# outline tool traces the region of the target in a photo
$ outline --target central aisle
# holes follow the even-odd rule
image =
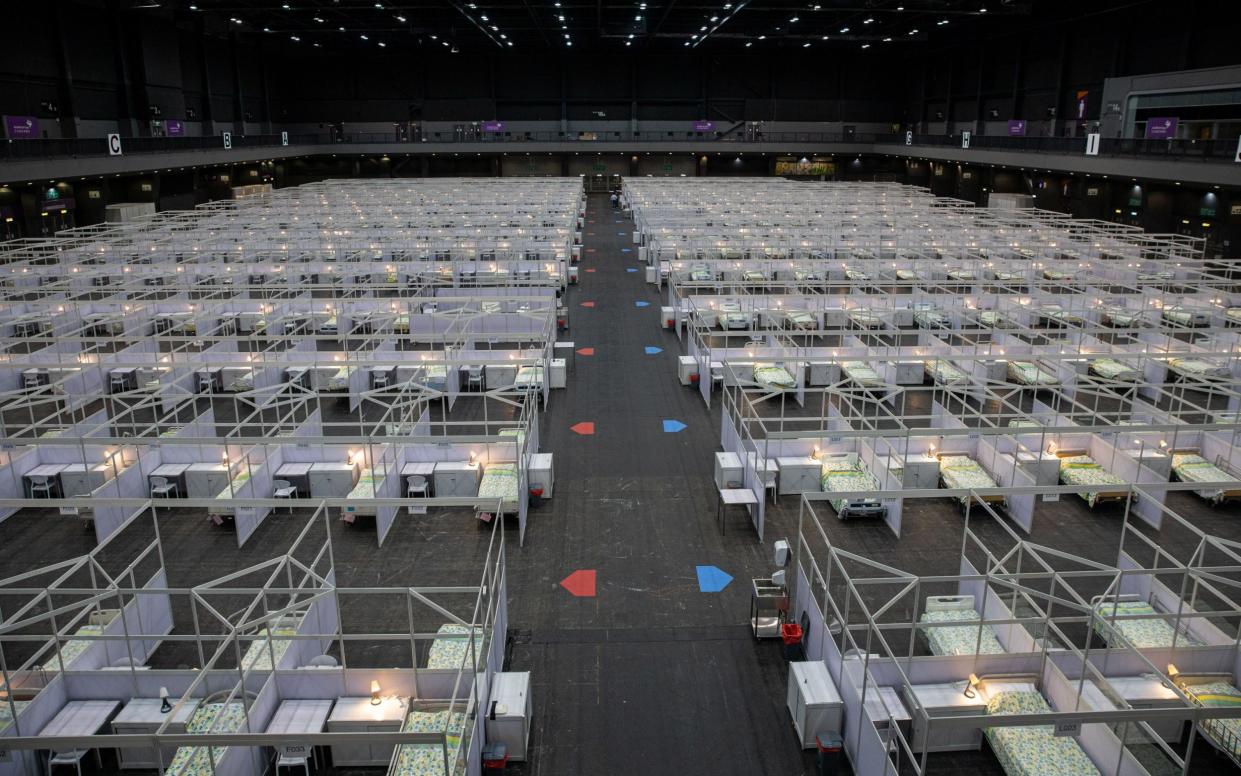
[[[784,706],[786,671],[777,642],[753,640],[748,629],[749,579],[771,572],[766,550],[736,514],[722,538],[716,525],[712,454],[718,449],[719,409],[708,412],[697,392],[680,385],[676,377],[677,339],[659,328],[659,295],[645,281],[631,237],[633,223],[611,207],[606,195],[590,195],[579,284],[568,293],[571,330],[560,336],[595,354],[576,355],[567,390],[555,392],[541,424],[541,448],[555,453],[555,497],[530,514],[526,548],[509,545],[511,670],[533,670],[535,712],[532,759],[523,772],[538,774],[720,774],[790,776],[807,770]],[[575,598],[558,583],[579,568],[597,572],[597,596]],[[697,565],[715,565],[734,578],[721,593],[699,592]],[[570,428],[581,423],[594,423],[594,435],[579,435]],[[770,540],[796,527],[769,523]],[[684,431],[665,433],[664,420],[685,423]]]

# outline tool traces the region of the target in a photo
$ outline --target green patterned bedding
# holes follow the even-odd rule
[[[920,275],[915,271],[906,269],[897,269],[895,275],[898,281],[916,281],[921,279]]]
[[[796,380],[785,368],[768,363],[754,364],[752,375],[754,381],[765,387],[786,389],[796,387]]]
[[[1090,362],[1089,369],[1093,374],[1104,379],[1122,382],[1135,382],[1142,376],[1139,371],[1120,361],[1110,358],[1099,358]]]
[[[202,704],[197,708],[186,727],[186,732],[192,734],[239,732],[245,725],[245,712],[241,702],[232,702],[227,704],[219,703]],[[165,776],[211,776],[228,747],[196,747],[184,746],[177,749],[169,766],[165,772]]]
[[[817,319],[813,314],[803,311],[790,311],[786,313],[786,318],[789,323],[795,326],[806,328],[817,326]]]
[[[1116,485],[1125,486],[1126,482],[1105,469],[1088,455],[1077,455],[1060,458],[1060,483],[1067,485]],[[1103,492],[1085,492],[1077,494],[1087,502],[1088,506],[1093,507],[1101,497],[1105,497],[1109,494]]]
[[[1202,324],[1206,324],[1206,314],[1179,307],[1168,307],[1163,310],[1162,315],[1163,320],[1167,322],[1182,326],[1186,326]]]
[[[995,480],[973,459],[966,455],[941,455],[940,460],[940,476],[945,486],[950,489],[993,488],[998,486]],[[969,500],[969,496],[963,496],[958,499],[963,503]]]
[[[251,642],[243,656],[242,665],[243,670],[268,671],[273,671],[272,653],[274,653],[275,666],[279,666],[280,662],[292,643],[291,639],[278,637],[283,636],[294,636],[297,632],[296,628],[290,627],[278,627],[273,630],[263,629],[258,632],[259,639]],[[269,635],[277,637],[270,639],[271,644],[270,651],[268,647]]]
[[[1011,381],[1030,386],[1052,386],[1060,384],[1058,378],[1042,369],[1035,362],[1011,360],[1006,364],[1006,373]]]
[[[1175,453],[1172,458],[1172,470],[1180,481],[1190,483],[1228,483],[1232,486],[1228,488],[1217,488],[1195,491],[1199,496],[1218,503],[1231,496],[1241,495],[1241,483],[1224,471],[1197,454],[1185,453]]]
[[[446,776],[453,773],[464,729],[465,717],[463,712],[453,712],[450,720],[448,710],[438,711],[410,711],[401,731],[423,733],[444,733],[447,752],[447,764],[445,760],[445,748],[439,744],[407,744],[400,747],[395,764],[389,776]]]
[[[374,499],[376,488],[383,480],[383,476],[376,477],[370,469],[366,469],[361,473],[357,482],[346,497],[351,500],[362,499]]]
[[[1232,324],[1241,324],[1241,307],[1230,307],[1225,310],[1224,315],[1227,323]]]
[[[756,270],[745,270],[742,274],[742,279],[747,282],[762,282],[766,280],[766,276],[762,271]]]
[[[991,310],[983,310],[978,313],[978,320],[981,325],[991,328],[1002,329],[1012,328],[1012,325],[1008,318],[1002,314]]]
[[[349,369],[343,366],[328,379],[325,390],[332,392],[344,392],[348,390],[349,386]]]
[[[1185,376],[1190,377],[1218,378],[1223,379],[1229,377],[1228,368],[1214,362],[1203,359],[1178,357],[1167,359],[1169,368]]]
[[[935,382],[942,385],[954,385],[968,382],[968,375],[962,370],[957,367],[950,361],[942,359],[924,361],[924,373],[930,377]]]
[[[990,727],[983,730],[1007,776],[1101,776],[1099,771],[1072,737],[1054,737],[1052,724],[1018,727]],[[1010,690],[995,694],[987,704],[987,714],[1031,714],[1048,713],[1052,711],[1039,692]]]
[[[870,365],[862,361],[846,361],[841,363],[841,367],[846,376],[863,387],[869,388],[886,387],[886,383]]]
[[[428,652],[426,668],[435,669],[458,669],[466,662],[469,651],[469,638],[459,637],[433,640]],[[466,636],[471,632],[469,627],[452,623],[443,625],[437,630],[436,634]],[[481,663],[483,659],[482,651],[483,637],[481,630],[476,628],[474,632],[475,653],[477,660]]]
[[[1122,619],[1128,616],[1156,615],[1157,611],[1147,601],[1124,601],[1105,600],[1094,603],[1095,612],[1105,621],[1094,620],[1093,629],[1107,641],[1112,632],[1117,632],[1135,648],[1168,648],[1173,645],[1174,629],[1168,621],[1161,619],[1140,619],[1132,620]],[[1202,642],[1190,635],[1182,634],[1175,639],[1178,646],[1201,646]]]
[[[518,372],[515,379],[514,385],[518,387],[526,387],[541,388],[543,381],[543,370],[542,366],[526,365],[519,368]]]
[[[1142,313],[1139,311],[1132,311],[1122,306],[1110,306],[1103,308],[1101,315],[1101,321],[1106,325],[1127,328],[1131,328],[1140,325],[1142,320]]]
[[[856,325],[862,328],[870,329],[883,327],[883,319],[878,315],[865,310],[853,310],[848,313],[849,319]]]
[[[10,707],[9,701],[4,700],[0,702],[0,731],[5,729],[13,722],[13,708]],[[16,712],[19,716],[24,709],[31,702],[26,700],[17,700],[12,702],[12,706],[15,707]]]
[[[958,609],[924,612],[919,619],[923,623],[970,623],[959,625],[946,625],[928,628],[923,631],[933,654],[955,656],[981,654],[1000,654],[1004,652],[989,625],[982,625],[980,637],[979,625],[980,615],[972,608]]]
[[[1219,681],[1204,684],[1184,686],[1191,698],[1199,705],[1206,708],[1226,708],[1233,709],[1241,707],[1241,691],[1228,682]],[[1241,756],[1241,717],[1230,719],[1203,719],[1200,724],[1201,728],[1211,741],[1233,757]]]
[[[56,670],[62,670],[66,667],[72,668],[74,661],[84,653],[89,647],[98,642],[89,640],[71,639],[61,642],[59,656],[56,655],[53,647],[49,647],[46,653],[47,657],[44,666]],[[88,624],[78,628],[73,635],[101,635],[103,631],[103,625]]]
[[[500,499],[507,502],[516,502],[518,497],[519,474],[515,463],[490,463],[485,466],[478,492],[480,498]]]
[[[840,492],[874,490],[880,490],[879,483],[871,472],[862,469],[859,462],[840,461],[824,463],[821,470],[821,487],[824,492]],[[862,503],[871,504],[877,503],[876,499],[857,497],[831,499],[832,506],[840,513],[851,505]]]

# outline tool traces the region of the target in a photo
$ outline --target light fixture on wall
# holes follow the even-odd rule
[[[380,694],[381,690],[379,682],[376,680],[372,680],[370,684],[371,705],[380,705],[382,701]]]
[[[976,698],[976,689],[981,683],[980,679],[974,673],[970,673],[963,693],[966,698]]]

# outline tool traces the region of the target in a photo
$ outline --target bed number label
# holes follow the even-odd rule
[[[0,748],[0,763],[10,763],[13,761],[12,752],[9,748]]]
[[[303,744],[286,744],[280,747],[280,751],[281,757],[290,758],[299,758],[308,757],[310,753],[310,746]]]
[[[1054,737],[1077,737],[1081,732],[1081,728],[1082,724],[1080,720],[1067,720],[1057,722],[1054,727]]]
[[[1058,502],[1060,498],[1060,494],[1052,493],[1042,494],[1042,501],[1047,502]]]

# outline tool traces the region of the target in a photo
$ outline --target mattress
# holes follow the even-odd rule
[[[1162,312],[1162,319],[1166,322],[1181,326],[1200,325],[1207,323],[1207,317],[1206,313],[1189,310],[1179,307],[1167,307]]]
[[[1137,279],[1142,282],[1151,282],[1164,283],[1172,281],[1175,277],[1175,273],[1170,271],[1159,271],[1147,273],[1138,273]]]
[[[347,367],[342,367],[328,379],[326,386],[326,390],[332,392],[344,392],[348,390],[349,386],[349,372]]]
[[[516,502],[518,497],[519,474],[515,464],[509,463],[490,463],[485,466],[480,483],[478,493],[479,498],[494,499],[500,499],[506,502]]]
[[[1241,707],[1241,691],[1228,682],[1219,681],[1184,687],[1198,705],[1207,708],[1224,708],[1233,709]],[[1230,719],[1208,719],[1200,720],[1200,728],[1215,744],[1234,757],[1241,756],[1241,717]]]
[[[448,710],[436,711],[411,711],[407,716],[401,732],[432,733],[443,733],[445,737],[447,762],[445,758],[445,747],[438,744],[402,744],[390,772],[391,776],[446,776],[456,772],[455,766],[464,729],[465,717],[463,712],[453,712],[450,719]]]
[[[1218,488],[1194,491],[1200,496],[1218,503],[1230,495],[1241,494],[1241,483],[1224,471],[1199,455],[1190,453],[1175,453],[1172,457],[1172,471],[1180,481],[1190,483],[1228,483],[1231,487],[1226,489]]]
[[[994,276],[997,281],[1006,282],[1021,282],[1025,280],[1025,274],[1018,272],[995,271]]]
[[[1232,324],[1241,325],[1241,306],[1236,307],[1230,307],[1225,310],[1224,315],[1227,324]]]
[[[1110,358],[1100,358],[1091,361],[1088,368],[1091,373],[1103,379],[1121,382],[1137,382],[1142,375],[1139,371],[1120,361]]]
[[[948,279],[962,281],[972,281],[976,279],[976,273],[970,270],[958,269],[952,269],[947,272]]]
[[[198,706],[186,727],[186,733],[194,734],[239,732],[245,726],[245,712],[241,702],[225,703],[205,703]],[[214,766],[219,764],[228,747],[194,747],[184,746],[177,749],[169,766],[165,771],[166,776],[214,776]]]
[[[915,311],[913,317],[915,323],[924,328],[933,328],[938,329],[947,328],[949,324],[948,316],[940,309],[923,308]]]
[[[846,376],[863,387],[886,387],[886,383],[870,365],[861,361],[846,361],[841,363],[841,367]]]
[[[543,370],[542,366],[526,365],[519,368],[515,379],[514,386],[523,388],[528,387],[541,388],[543,381]]]
[[[742,280],[749,282],[762,282],[766,280],[766,276],[762,271],[754,270],[745,270],[742,274]]]
[[[1156,615],[1158,611],[1145,601],[1128,601],[1102,600],[1094,603],[1094,610],[1102,620],[1095,620],[1092,625],[1096,633],[1108,641],[1113,631],[1117,632],[1135,648],[1168,648],[1172,646],[1175,632],[1171,624],[1164,619],[1120,619],[1129,616]],[[1187,634],[1181,634],[1176,640],[1178,646],[1201,646],[1201,641]]]
[[[225,385],[225,390],[231,392],[240,392],[249,391],[254,389],[254,377],[252,372],[248,372],[240,374],[232,379],[229,383]]]
[[[856,462],[839,461],[824,463],[821,470],[821,487],[824,492],[840,492],[874,490],[879,490],[880,486],[873,474],[861,468],[860,464]],[[833,499],[830,503],[840,514],[850,507],[861,504],[870,505],[878,505],[877,499],[859,497]]]
[[[1042,274],[1043,278],[1052,281],[1064,281],[1073,279],[1076,274],[1059,270],[1045,269]]]
[[[376,477],[370,469],[366,469],[361,472],[356,483],[346,498],[351,500],[374,499],[377,485],[383,481],[383,476]]]
[[[845,275],[848,280],[855,281],[870,281],[871,277],[868,273],[858,270],[845,269]]]
[[[1004,329],[1012,327],[1012,324],[1005,316],[998,312],[990,310],[983,310],[978,313],[978,320],[981,325],[991,328]]]
[[[1178,357],[1167,359],[1169,368],[1185,376],[1225,379],[1230,376],[1228,368],[1217,363],[1203,359]]]
[[[1039,313],[1042,317],[1066,324],[1073,325],[1083,325],[1084,321],[1082,317],[1074,313],[1064,310],[1060,305],[1049,305],[1040,308]]]
[[[1034,725],[1018,727],[990,727],[983,730],[1007,776],[1100,776],[1100,772],[1073,738],[1054,736],[1054,725]],[[1007,690],[992,695],[987,705],[987,713],[992,715],[1013,714],[1041,714],[1053,711],[1037,691]]]
[[[95,641],[83,639],[71,639],[60,643],[59,659],[62,663],[55,663],[61,671],[65,668],[71,668],[75,660],[83,654]],[[73,635],[103,635],[103,625],[87,624],[76,629]],[[48,662],[54,663],[58,660],[54,654],[49,654]]]
[[[1059,477],[1062,484],[1071,485],[1112,485],[1125,486],[1126,482],[1105,469],[1088,455],[1065,456],[1060,459]],[[1095,505],[1101,496],[1108,495],[1104,492],[1088,492],[1079,494],[1091,508]]]
[[[1053,375],[1043,370],[1034,362],[1026,361],[1007,361],[1006,372],[1011,381],[1025,385],[1034,386],[1053,386],[1059,384],[1059,380]]]
[[[25,707],[29,705],[30,701],[26,700],[17,700],[12,702],[12,708],[8,700],[0,701],[0,731],[4,730],[13,722],[14,709],[17,715],[21,714]]]
[[[968,374],[957,367],[950,361],[943,359],[924,361],[924,372],[937,383],[943,385],[956,385],[968,382]]]
[[[855,324],[863,328],[878,328],[883,326],[883,321],[881,317],[866,310],[853,310],[848,313],[849,319]]]
[[[895,275],[897,280],[906,281],[915,281],[921,279],[920,275],[916,272],[912,270],[902,269],[897,269]]]
[[[447,365],[428,365],[419,367],[414,377],[415,381],[427,386],[443,388],[446,384],[447,378]]]
[[[752,376],[755,382],[765,387],[771,388],[788,389],[796,386],[796,379],[784,368],[773,364],[754,364]]]
[[[434,639],[429,649],[426,668],[433,669],[459,669],[466,663],[469,652],[469,638],[458,638]],[[470,628],[457,624],[450,623],[442,625],[436,634],[465,636],[470,633]],[[481,630],[475,628],[473,638],[477,662],[482,663],[484,658],[482,654],[483,636]]]
[[[292,636],[296,634],[296,628],[290,627],[278,627],[273,630],[263,628],[256,634],[259,638],[251,642],[243,656],[241,666],[244,670],[267,671],[274,670],[272,659],[274,654],[275,665],[278,666],[292,643],[291,639],[278,637],[285,636]],[[268,646],[270,640],[270,651]]]
[[[972,607],[966,608],[926,612],[921,615],[920,623],[963,623],[951,625],[938,625],[923,630],[932,654],[952,656],[982,654],[1000,654],[1004,652],[989,625],[983,625],[980,632],[979,625],[980,615]]]
[[[802,311],[790,311],[786,313],[786,320],[792,325],[803,328],[814,328],[817,324],[816,316],[808,312]]]
[[[794,270],[794,279],[798,282],[823,282],[823,277],[822,273],[816,271],[802,270]]]
[[[941,455],[940,460],[940,476],[944,483],[949,489],[994,488],[998,486],[996,482],[985,469],[972,458],[965,455]],[[959,499],[963,503],[968,500],[969,496],[963,496]]]
[[[1135,327],[1141,324],[1143,314],[1139,311],[1132,311],[1122,306],[1109,306],[1102,309],[1101,316],[1101,322],[1106,325],[1127,328]]]
[[[705,269],[695,269],[690,271],[689,276],[689,280],[696,282],[705,282],[714,280],[713,273]]]

